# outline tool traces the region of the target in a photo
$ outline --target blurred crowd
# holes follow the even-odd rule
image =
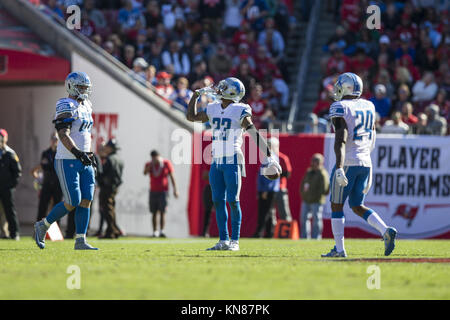
[[[335,13],[338,26],[335,32],[324,47],[324,57],[321,64],[323,75],[321,90],[318,101],[313,111],[319,118],[326,119],[332,98],[333,85],[338,75],[344,72],[355,72],[363,79],[364,89],[362,97],[369,99],[374,103],[377,113],[377,131],[383,133],[418,134],[446,135],[450,133],[448,123],[450,116],[450,53],[450,32],[448,14],[448,1],[420,0],[393,1],[344,0],[340,1],[330,0],[326,9]],[[372,4],[378,4],[381,10],[381,30],[366,28],[366,7]]]
[[[182,110],[187,108],[187,104],[194,90],[213,84],[228,76],[238,77],[244,84],[247,90],[244,101],[252,106],[257,126],[263,126],[273,119],[281,108],[287,108],[289,96],[286,66],[284,54],[289,34],[297,22],[293,14],[293,0],[95,0],[40,0],[39,3],[63,18],[67,17],[66,10],[69,5],[78,5],[81,9],[81,33],[88,37],[132,70],[132,76],[144,83],[151,83],[159,95],[172,105]],[[209,102],[205,96],[201,102],[201,106]]]

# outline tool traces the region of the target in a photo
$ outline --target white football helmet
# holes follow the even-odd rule
[[[222,99],[232,100],[234,102],[239,102],[245,95],[245,87],[242,82],[238,79],[233,77],[229,77],[220,81],[215,89],[217,98]]]
[[[345,96],[353,96],[360,97],[362,93],[363,89],[363,84],[361,78],[357,75],[353,73],[347,72],[348,73],[341,74],[334,85],[333,93],[333,97],[335,101],[339,101]]]
[[[76,71],[69,74],[65,81],[65,85],[66,91],[70,94],[68,95],[74,96],[78,99],[84,100],[88,99],[92,91],[92,83],[88,75],[84,72],[80,72]]]

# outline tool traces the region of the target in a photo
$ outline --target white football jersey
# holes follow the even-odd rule
[[[359,166],[370,167],[372,166],[370,154],[375,145],[376,133],[374,126],[376,113],[375,112],[375,107],[372,102],[364,99],[354,99],[352,100],[343,100],[333,103],[330,107],[330,118],[337,117],[343,117],[346,123],[348,130],[348,134],[347,141],[345,145],[346,151],[344,165],[347,166]]]
[[[66,113],[70,113],[73,119],[72,126],[70,130],[70,136],[79,150],[86,152],[91,152],[91,140],[92,142],[91,130],[93,125],[92,110],[92,105],[90,101],[86,100],[79,102],[70,98],[62,98],[57,101],[56,108],[55,119],[61,114]],[[57,148],[55,159],[77,159],[59,140]]]
[[[241,149],[243,141],[243,130],[241,126],[242,120],[246,117],[251,115],[251,108],[248,104],[240,103],[232,103],[223,109],[220,101],[207,104],[206,112],[213,130],[212,153],[213,158],[234,156],[235,154],[242,155]]]

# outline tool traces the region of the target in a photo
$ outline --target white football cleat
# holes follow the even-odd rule
[[[229,250],[229,248],[230,242],[227,240],[221,240],[212,247],[205,250]]]
[[[239,241],[237,240],[231,240],[229,246],[228,250],[233,251],[239,251]]]

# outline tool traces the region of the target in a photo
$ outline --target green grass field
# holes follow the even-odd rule
[[[450,263],[430,263],[358,260],[366,258],[385,258],[383,241],[346,239],[347,260],[322,260],[319,255],[329,251],[333,244],[331,240],[313,241],[240,239],[241,250],[237,252],[223,251],[213,252],[204,250],[215,243],[216,239],[171,239],[123,238],[119,240],[97,240],[92,238],[90,242],[99,247],[100,251],[74,251],[72,239],[61,242],[47,242],[47,249],[39,250],[31,238],[24,238],[18,242],[7,240],[0,241],[0,299],[222,299],[226,300],[245,299],[410,299],[450,299]],[[396,250],[389,258],[450,258],[450,241],[438,240],[416,241],[398,240]],[[67,269],[72,265],[79,266],[81,273],[81,289],[68,290],[66,283],[69,276]],[[366,285],[369,275],[366,268],[371,265],[377,265],[380,269],[381,289],[369,290]]]

